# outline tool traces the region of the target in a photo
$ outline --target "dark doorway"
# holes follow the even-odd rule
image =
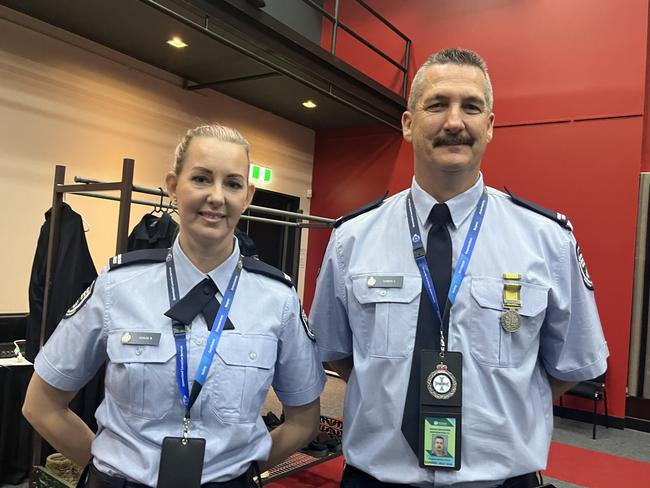
[[[290,276],[295,284],[298,279],[300,235],[300,228],[290,226],[242,219],[238,225],[239,229],[248,234],[255,242],[260,260],[278,268]],[[299,212],[300,198],[284,194],[258,188],[253,199],[252,205],[294,212]],[[260,212],[249,209],[244,215],[248,215],[277,220],[292,221],[292,219]]]

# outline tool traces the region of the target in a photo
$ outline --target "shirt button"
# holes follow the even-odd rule
[[[254,352],[250,352],[249,355],[250,360],[254,361],[257,358],[257,354]]]
[[[203,287],[203,292],[205,295],[209,295],[211,294],[211,290],[209,286],[207,285]]]
[[[387,295],[387,291],[385,290],[381,290],[380,293],[381,296],[385,296]]]
[[[203,345],[203,340],[201,339],[195,339],[194,341],[195,345],[199,346]]]
[[[142,347],[137,347],[135,351],[135,353],[138,357],[139,356],[141,355],[143,351]]]

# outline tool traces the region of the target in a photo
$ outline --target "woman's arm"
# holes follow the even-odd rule
[[[320,421],[320,399],[319,398],[306,405],[296,407],[283,405],[285,421],[271,432],[272,442],[272,446],[268,461],[264,463],[260,463],[260,470],[264,471],[279,463],[295,452],[309,443],[317,435]]]
[[[53,387],[44,381],[38,374],[34,373],[29,384],[22,412],[25,417],[40,435],[50,443],[55,449],[80,466],[85,466],[91,458],[91,445],[94,435],[90,428],[73,412],[69,409],[68,405],[75,395],[76,391],[68,392]]]

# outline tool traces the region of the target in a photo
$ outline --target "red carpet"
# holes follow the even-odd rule
[[[264,486],[270,488],[339,488],[339,485],[343,469],[343,465],[344,459],[342,455],[336,458],[295,474],[271,483]]]
[[[642,462],[564,444],[553,442],[550,451],[548,468],[543,474],[550,477],[589,488],[644,488],[650,486],[650,463]],[[341,456],[330,461],[320,464],[309,469],[266,485],[270,488],[338,488],[343,467],[343,457]]]
[[[550,451],[548,468],[543,474],[554,478],[590,488],[642,488],[650,486],[650,463],[642,462],[563,444],[553,442]]]

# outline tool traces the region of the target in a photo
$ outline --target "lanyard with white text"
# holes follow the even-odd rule
[[[185,418],[189,419],[191,408],[199,394],[204,383],[211,365],[234,298],[242,268],[242,262],[241,257],[231,276],[221,304],[215,318],[192,385],[191,394],[189,394],[187,368],[187,351],[185,325],[173,319],[172,325],[176,346],[177,383],[185,410]],[[172,252],[170,248],[166,259],[167,277],[167,285],[171,307],[179,300],[179,292]]]
[[[407,217],[415,261],[420,271],[425,288],[439,320],[440,334],[440,343],[441,351],[445,352],[445,343],[443,331],[443,319],[433,283],[426,259],[426,252],[422,243],[415,207],[410,191],[407,198]],[[446,306],[451,307],[455,300],[467,270],[486,210],[488,201],[486,188],[484,190],[475,208],[471,224],[465,239],[449,289]]]

